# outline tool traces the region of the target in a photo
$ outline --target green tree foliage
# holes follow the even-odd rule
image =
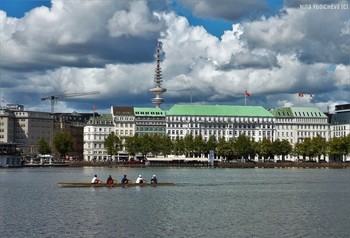
[[[161,146],[161,150],[160,150],[163,155],[166,156],[170,154],[171,154],[173,148],[173,144],[169,136],[165,136],[161,137],[161,142],[160,140]]]
[[[173,152],[171,152],[175,155],[181,155],[185,154],[185,146],[184,139],[177,137],[176,137],[175,141],[173,143]]]
[[[233,148],[230,148],[229,144],[230,143],[223,138],[223,137],[219,139],[216,149],[218,155],[225,158],[226,159],[231,159],[229,158],[228,158],[230,154],[230,150],[231,151],[233,156]]]
[[[202,153],[203,155],[205,151],[205,141],[203,139],[201,135],[194,137],[193,142],[193,148],[194,156],[197,157],[201,157]]]
[[[57,132],[54,137],[53,142],[54,146],[60,155],[63,156],[67,154],[67,152],[71,151],[73,148],[73,141],[71,136],[66,132],[62,131],[63,132]]]
[[[337,160],[338,159],[342,161],[344,156],[348,154],[349,154],[349,141],[350,139],[347,137],[333,137],[329,142],[329,154]]]
[[[132,137],[127,137],[124,144],[125,148],[128,152],[131,155],[135,156],[138,151],[137,141],[137,137],[139,136],[136,135]]]
[[[328,148],[328,144],[325,138],[324,138],[319,135],[317,135],[317,137],[312,138],[311,143],[313,153],[313,157],[314,156],[318,158],[319,161],[322,155],[324,156],[327,154]]]
[[[194,146],[194,139],[192,135],[190,134],[189,134],[185,136],[184,141],[185,153],[186,157],[191,157],[193,156]]]
[[[285,156],[291,153],[293,149],[292,145],[286,140],[281,140],[283,141],[277,140],[273,142],[272,141],[273,154],[275,155],[282,156],[282,161],[285,161]]]
[[[49,145],[45,140],[46,139],[42,138],[39,141],[38,150],[39,154],[51,154],[51,149]]]
[[[213,135],[211,135],[208,140],[205,144],[204,152],[206,157],[209,155],[210,150],[214,150],[212,151],[216,152],[216,150],[218,143],[215,136]]]
[[[269,139],[265,138],[261,141],[257,142],[256,148],[257,150],[257,154],[265,160],[263,161],[265,161],[273,156],[272,151],[272,143]]]
[[[104,146],[107,151],[107,154],[111,156],[118,154],[122,147],[122,143],[120,138],[112,131],[106,138],[104,142]]]
[[[307,153],[306,149],[307,149],[305,144],[302,142],[298,141],[295,145],[293,150],[293,154],[296,156],[300,157],[301,156],[303,161],[305,161]]]
[[[238,154],[238,157],[248,158],[248,155],[250,155],[253,153],[254,149],[250,139],[247,136],[243,135],[239,135],[239,136],[235,142],[234,145],[234,149],[237,156]]]

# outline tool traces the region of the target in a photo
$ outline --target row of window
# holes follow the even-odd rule
[[[200,121],[207,122],[254,122],[258,123],[267,122],[273,122],[273,118],[251,118],[243,117],[239,118],[233,117],[235,118],[229,117],[184,117],[170,116],[166,118],[168,122],[169,121],[179,121],[186,122],[195,121],[202,122]]]
[[[273,125],[267,124],[263,124],[259,126],[254,124],[227,124],[213,124],[215,125],[207,124],[191,123],[188,125],[190,129],[191,128],[208,128],[219,129],[223,128],[223,129],[227,128],[246,129],[253,129],[257,128],[268,129],[272,129],[273,127]],[[187,125],[188,124],[170,123],[168,124],[168,128],[183,128],[187,126]]]
[[[227,131],[213,130],[203,130],[205,131],[197,130],[193,130],[186,134],[190,134],[194,136],[197,136],[201,134],[205,136],[209,135],[216,135],[220,136],[222,135],[231,136],[234,134],[235,136],[244,135],[249,136],[253,136],[257,135],[254,133],[257,131],[244,130],[246,131],[236,131],[238,130],[233,131],[231,130]],[[168,135],[185,135],[186,130],[169,130],[167,131]],[[272,135],[272,132],[270,131],[259,131],[258,134],[260,136],[268,136]]]

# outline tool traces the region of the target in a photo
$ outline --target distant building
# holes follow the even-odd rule
[[[167,134],[173,141],[178,137],[183,138],[187,135],[197,136],[202,135],[202,137],[206,142],[212,134],[218,140],[221,138],[225,138],[225,140],[235,139],[240,135],[244,135],[255,141],[259,141],[266,138],[273,140],[274,136],[274,118],[272,114],[261,106],[234,106],[212,105],[174,105],[167,111],[166,118],[166,126]]]
[[[315,137],[319,135],[329,141],[329,130],[328,117],[316,107],[280,107],[270,111],[275,117],[276,139],[285,140],[289,141],[292,145],[299,141],[302,141],[306,138],[311,138]]]
[[[53,120],[50,113],[45,112],[31,111],[25,111],[23,105],[13,104],[8,104],[6,108],[0,109],[0,142],[11,143],[16,143],[18,148],[22,150],[24,154],[33,155],[38,153],[38,145],[41,138],[44,138],[47,143],[51,145],[53,137]]]
[[[136,129],[135,134],[137,134],[141,136],[146,135],[146,134],[152,136],[152,135],[165,136],[166,134],[166,115],[165,111],[164,111],[159,108],[152,108],[144,107],[146,108],[139,107],[135,107],[133,108],[134,112]]]
[[[19,144],[19,148],[21,148],[25,154],[33,155],[38,153],[38,148],[39,142],[42,138],[50,145],[52,145],[53,135],[53,119],[50,113],[45,112],[29,111],[15,111],[15,140],[14,142]]]
[[[335,108],[335,113],[332,115],[330,125],[330,130],[331,136],[332,138],[337,137],[342,137],[346,136],[350,134],[350,104],[345,104],[341,105],[337,105]]]
[[[72,137],[73,143],[73,150],[68,152],[67,157],[70,159],[80,160],[83,159],[82,157],[84,149],[84,127],[85,125],[93,115],[93,113],[80,113],[74,112],[72,113],[54,113],[54,135],[60,131],[64,131],[68,133]],[[52,150],[54,154],[58,153],[53,146]],[[97,118],[100,115],[96,113],[95,114]]]
[[[13,143],[4,143],[0,142],[0,167],[21,167],[22,165],[22,158],[21,154],[17,148],[17,144]]]
[[[111,132],[114,131],[114,126],[112,116],[111,114],[102,114],[99,116],[95,116],[91,117],[84,127],[84,149],[83,147],[84,159],[86,161],[107,161],[110,159],[104,146],[104,141]]]
[[[0,109],[0,143],[3,142],[3,143],[10,142],[15,142],[15,115],[13,111],[6,109]]]

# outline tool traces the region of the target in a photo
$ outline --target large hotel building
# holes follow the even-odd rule
[[[315,107],[284,107],[268,110],[260,106],[203,105],[189,104],[173,105],[169,110],[161,110],[160,108],[120,107],[111,107],[111,114],[105,115],[98,118],[92,118],[84,128],[84,159],[88,161],[95,160],[100,162],[109,158],[103,144],[105,139],[112,130],[121,138],[131,137],[136,134],[141,135],[147,134],[152,135],[156,134],[161,136],[166,134],[174,141],[177,137],[183,138],[187,135],[197,136],[201,135],[204,140],[208,140],[211,135],[215,136],[217,140],[223,137],[227,140],[234,139],[240,135],[244,135],[255,141],[260,141],[265,138],[272,140],[288,140],[293,146],[297,141],[302,141],[306,138],[312,138],[318,135],[328,140],[333,137],[340,137],[350,134],[350,105],[340,105],[335,108],[343,108],[328,116]],[[124,158],[128,153],[124,150],[120,152],[120,156]],[[285,159],[295,159],[290,156]]]

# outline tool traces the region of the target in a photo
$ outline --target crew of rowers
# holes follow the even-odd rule
[[[135,183],[138,184],[146,183],[147,181],[144,179],[143,179],[142,175],[139,175],[136,180]],[[103,181],[96,176],[98,175],[94,175],[94,176],[91,181],[92,184],[99,183],[100,183]],[[121,180],[121,184],[126,184],[131,183],[131,179],[130,181],[125,174]],[[116,182],[117,181],[113,179],[111,175],[109,175],[109,177],[107,179],[106,184],[115,184]],[[151,184],[155,184],[157,183],[157,179],[156,175],[153,175],[151,178],[150,182]]]

